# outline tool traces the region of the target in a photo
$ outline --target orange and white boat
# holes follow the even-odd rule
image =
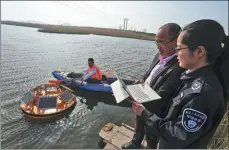
[[[21,98],[21,102],[20,107],[22,111],[26,116],[26,117],[30,119],[43,120],[52,119],[69,114],[74,109],[76,102],[76,96],[74,95],[72,90],[62,86],[59,84],[63,81],[55,80],[49,80],[49,84],[43,84],[35,87],[30,90]]]

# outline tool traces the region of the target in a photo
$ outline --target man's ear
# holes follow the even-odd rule
[[[177,39],[173,39],[175,40],[171,41],[172,44],[176,46],[177,46]]]

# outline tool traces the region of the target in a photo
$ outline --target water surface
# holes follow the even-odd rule
[[[100,138],[98,134],[101,128],[108,122],[124,122],[134,127],[135,115],[129,107],[116,106],[112,97],[106,95],[96,95],[90,92],[83,96],[87,104],[79,102],[82,97],[77,96],[77,103],[74,109],[68,118],[63,118],[53,123],[45,124],[33,124],[25,120],[19,108],[20,99],[27,90],[33,86],[45,83],[50,79],[54,79],[51,74],[52,71],[57,70],[81,72],[87,69],[87,59],[92,56],[102,71],[116,71],[122,74],[123,78],[137,79],[142,76],[149,66],[156,52],[156,46],[152,41],[148,41],[132,39],[90,35],[72,35],[58,34],[40,33],[34,28],[21,27],[1,25],[1,146],[5,149],[18,148],[22,149],[26,148],[30,148],[34,149],[39,148],[59,148],[74,149],[79,148],[83,149],[90,148],[98,148],[97,143]]]

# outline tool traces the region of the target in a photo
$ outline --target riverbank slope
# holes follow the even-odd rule
[[[72,26],[54,25],[49,24],[31,23],[22,22],[14,21],[1,21],[1,24],[11,25],[29,27],[38,28],[38,32],[50,33],[65,34],[87,34],[100,35],[107,36],[120,37],[131,38],[135,39],[148,40],[153,41],[155,37],[155,35],[154,33],[136,32],[138,31],[123,30],[107,28],[88,27]]]

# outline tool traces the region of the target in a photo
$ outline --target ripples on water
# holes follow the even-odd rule
[[[46,124],[33,124],[28,122],[24,119],[19,107],[20,99],[27,90],[33,86],[40,84],[46,83],[49,79],[53,79],[51,72],[55,70],[61,70],[81,72],[87,69],[87,57],[93,57],[102,71],[117,71],[124,78],[134,79],[129,77],[132,76],[138,78],[142,76],[149,66],[156,51],[153,42],[132,39],[90,35],[76,35],[50,34],[37,32],[37,29],[31,28],[20,27],[1,25],[1,144],[2,148],[66,148],[70,149],[83,148],[98,148],[97,143],[99,139],[98,131],[108,122],[123,122],[128,124],[134,126],[135,116],[130,108],[111,105],[109,103],[113,97],[102,97],[90,98],[91,103],[95,106],[91,108],[85,104],[80,103],[81,97],[78,97],[77,103],[74,109],[68,118],[64,118],[52,123]],[[103,100],[108,102],[104,104]]]

